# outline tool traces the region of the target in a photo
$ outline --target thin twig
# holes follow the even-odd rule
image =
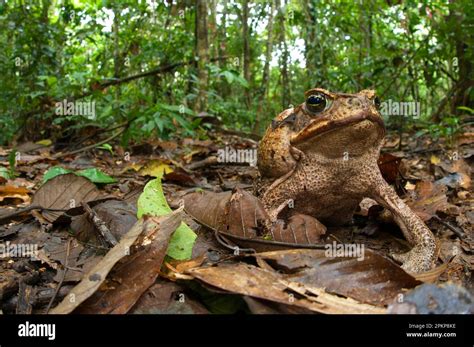
[[[84,147],[80,149],[69,152],[63,153],[59,153],[53,156],[54,159],[58,159],[66,156],[75,154],[89,150],[106,143],[111,141],[123,133],[127,128],[128,127],[125,127],[113,135],[103,140],[91,145]]]
[[[100,235],[107,243],[108,244],[112,246],[112,247],[118,244],[118,242],[114,235],[111,232],[104,221],[98,216],[96,212],[92,210],[90,206],[86,202],[82,202],[83,207],[90,217],[91,220],[97,229]]]
[[[70,253],[70,249],[71,243],[73,239],[69,237],[66,247],[66,255],[64,267],[64,270],[62,274],[61,278],[51,299],[45,311],[45,314],[48,314],[51,307],[61,287],[66,275],[66,273],[68,269],[68,260]]]
[[[445,226],[452,231],[458,236],[461,238],[465,236],[465,233],[461,230],[460,229],[453,226],[448,222],[442,220],[439,216],[435,215],[432,217],[437,221]]]

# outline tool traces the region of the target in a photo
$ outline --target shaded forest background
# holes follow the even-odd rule
[[[129,124],[121,138],[124,143],[150,137],[169,138],[187,136],[205,138],[210,127],[215,126],[259,134],[273,117],[284,109],[303,102],[304,90],[317,86],[334,91],[354,92],[366,88],[375,88],[383,100],[420,102],[420,117],[386,117],[390,128],[451,139],[472,121],[474,73],[473,68],[474,2],[467,0],[448,1],[432,0],[415,1],[377,0],[356,1],[294,0],[241,0],[95,1],[1,1],[0,6],[0,113],[1,122],[0,145],[32,140],[67,138],[89,127],[111,130],[121,124]],[[56,104],[65,101],[95,102],[94,116],[58,115]]]

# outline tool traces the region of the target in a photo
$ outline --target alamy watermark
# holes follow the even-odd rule
[[[63,116],[68,115],[84,116],[90,119],[95,119],[96,115],[95,101],[68,101],[65,99],[59,102],[56,102],[55,107],[55,114]]]
[[[411,101],[403,102],[395,101],[390,99],[385,101],[380,104],[380,113],[385,116],[400,116],[416,118],[420,118],[420,102]]]
[[[351,257],[355,258],[359,261],[364,260],[364,244],[355,244],[357,243],[349,244],[338,243],[335,241],[332,242],[334,243],[325,245],[325,256],[329,258],[342,257]]]
[[[220,163],[247,163],[251,166],[255,166],[257,163],[257,149],[236,149],[232,147],[227,146],[223,149],[218,149],[217,153],[218,155],[217,161]]]
[[[38,244],[13,244],[8,241],[4,243],[0,243],[0,258],[19,257],[24,258],[28,258],[37,259],[38,251]]]

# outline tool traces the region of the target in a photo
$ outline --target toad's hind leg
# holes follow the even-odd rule
[[[402,268],[410,272],[417,273],[429,270],[432,268],[437,257],[437,252],[438,248],[436,240],[433,234],[420,218],[400,199],[392,187],[389,186],[379,173],[373,184],[373,198],[384,207],[388,209],[392,214],[396,223],[397,223],[407,240],[413,247],[410,251],[404,254],[391,254],[394,259],[403,263]]]

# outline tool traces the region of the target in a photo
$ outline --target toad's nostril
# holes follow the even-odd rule
[[[348,105],[357,107],[361,106],[361,100],[359,98],[353,97],[355,98],[349,98],[347,101]]]

